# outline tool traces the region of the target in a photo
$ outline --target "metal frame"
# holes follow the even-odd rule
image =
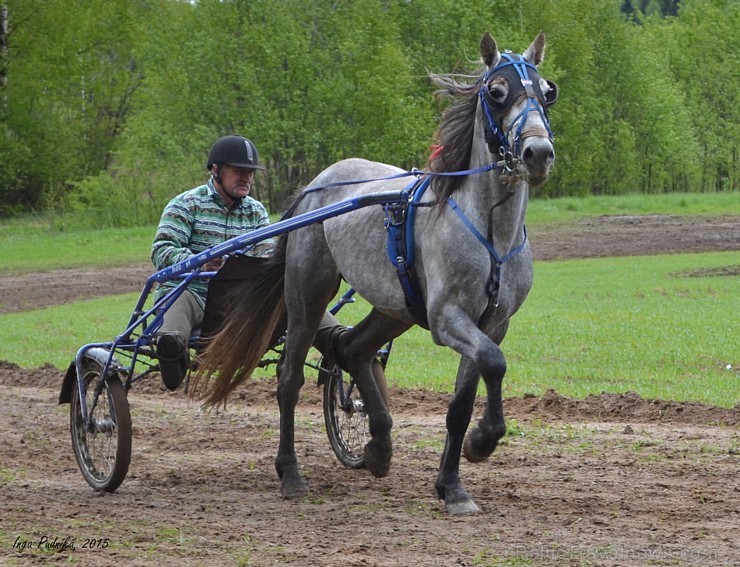
[[[140,354],[156,358],[151,347],[153,337],[161,325],[164,313],[184,291],[193,279],[211,279],[217,272],[201,272],[203,265],[212,260],[244,249],[267,239],[362,208],[374,205],[387,205],[403,202],[409,197],[405,190],[398,190],[368,194],[342,201],[287,219],[231,239],[169,267],[155,273],[147,279],[124,332],[111,341],[86,344],[77,351],[74,362],[82,415],[86,427],[90,427],[90,416],[95,408],[88,408],[86,398],[87,389],[82,373],[82,366],[85,358],[92,357],[102,365],[102,380],[106,381],[115,376],[126,375],[124,386],[127,392],[132,384],[152,370],[148,370],[135,377],[134,369]],[[177,279],[183,280],[176,287],[158,300],[148,309],[144,308],[155,283],[161,283]],[[354,290],[350,290],[333,308],[333,314],[346,303],[353,301]],[[130,357],[130,363],[126,366],[117,359],[116,353]],[[197,337],[191,337],[191,346],[197,341]]]

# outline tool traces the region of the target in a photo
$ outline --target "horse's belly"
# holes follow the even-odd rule
[[[338,270],[345,281],[376,308],[389,316],[404,319],[407,312],[404,294],[395,268],[389,258],[387,244],[387,235],[383,225],[383,214],[379,207],[374,211],[359,210],[324,222],[324,230],[326,241]]]

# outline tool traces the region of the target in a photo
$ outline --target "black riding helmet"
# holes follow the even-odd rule
[[[257,150],[254,144],[249,140],[237,134],[219,138],[212,146],[209,153],[207,165],[207,170],[210,171],[214,163],[223,164],[227,164],[236,167],[249,168],[262,170],[266,169],[259,164],[259,159]]]

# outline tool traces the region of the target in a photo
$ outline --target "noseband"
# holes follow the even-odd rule
[[[553,82],[548,81],[555,94],[549,98],[543,94],[539,84],[540,76],[536,67],[521,56],[507,52],[501,55],[502,62],[484,74],[479,96],[486,119],[485,139],[490,151],[501,156],[505,162],[507,170],[514,171],[517,162],[521,160],[522,140],[535,135],[546,134],[549,140],[553,142],[553,134],[551,130],[547,108],[555,102],[557,90]],[[508,129],[497,126],[494,110],[500,111],[511,106],[523,90],[527,100],[525,107],[517,116],[513,118]],[[509,91],[503,103],[495,103],[488,87],[488,83],[494,75],[505,76],[510,86]],[[538,112],[547,131],[538,130],[522,134],[530,112]],[[512,150],[506,133],[518,122],[519,124],[514,134],[514,146]],[[521,89],[514,88],[517,84],[521,85]]]

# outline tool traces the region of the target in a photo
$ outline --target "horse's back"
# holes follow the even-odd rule
[[[404,173],[403,169],[395,166],[362,158],[353,157],[339,161],[329,166],[316,176],[306,188],[314,189],[313,194],[322,201],[341,199],[350,196],[381,190],[385,190],[384,185],[389,182],[388,177]],[[332,184],[352,182],[346,185],[336,186]]]
[[[387,233],[385,228],[383,207],[375,205],[351,211],[291,234],[290,257],[286,259],[288,264],[307,266],[321,266],[323,270],[338,273],[365,298],[375,303],[381,310],[403,316],[405,309],[404,297],[387,252]],[[323,170],[308,186],[299,206],[295,210],[296,215],[361,195],[377,192],[400,190],[412,181],[412,177],[403,175],[405,170],[391,165],[359,158],[348,158],[335,163]],[[315,270],[310,271],[315,275],[309,276],[307,271],[295,277],[312,279],[316,278]],[[334,266],[335,270],[328,268],[328,262]]]

